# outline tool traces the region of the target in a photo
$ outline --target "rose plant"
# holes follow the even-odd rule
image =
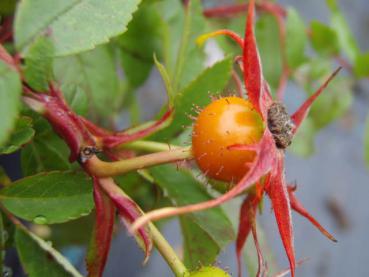
[[[58,275],[81,276],[72,264],[45,240],[53,240],[57,247],[70,244],[87,246],[86,264],[88,276],[103,276],[117,220],[123,222],[143,250],[146,263],[155,246],[176,276],[228,276],[228,272],[213,266],[219,252],[235,238],[229,216],[218,206],[240,195],[245,198],[240,211],[236,249],[240,275],[243,246],[250,232],[254,239],[258,261],[257,276],[265,276],[268,271],[257,236],[256,215],[266,193],[271,200],[280,234],[289,262],[289,268],[278,275],[295,274],[296,261],[294,252],[291,209],[305,217],[330,239],[336,241],[305,209],[294,194],[296,186],[287,186],[284,174],[284,158],[286,149],[292,143],[293,152],[305,155],[309,154],[315,133],[343,114],[350,106],[351,96],[349,92],[332,91],[322,92],[327,89],[349,88],[354,80],[369,75],[368,70],[362,63],[366,56],[358,50],[349,29],[343,37],[337,26],[347,26],[335,0],[326,1],[332,11],[332,28],[314,21],[308,29],[295,11],[270,1],[262,1],[204,9],[199,1],[108,0],[103,2],[88,0],[72,3],[65,1],[30,0],[18,2],[4,1],[0,6],[1,21],[0,38],[0,112],[2,116],[0,127],[0,154],[20,153],[23,178],[13,182],[1,171],[0,205],[2,213],[0,231],[9,235],[0,239],[3,249],[15,246],[25,272],[30,276]],[[147,80],[154,66],[162,78],[168,100],[155,119],[142,124],[139,116],[151,103],[144,101],[145,108],[139,109],[138,93]],[[183,257],[179,257],[152,221],[169,217],[178,214],[184,240]],[[306,89],[310,95],[297,111],[290,116],[282,101],[288,80],[294,81]],[[205,68],[206,56],[201,44],[220,35],[228,36],[231,40],[219,40],[215,43],[228,56]],[[340,68],[333,71],[331,62],[334,58],[351,74],[344,77],[336,76]],[[310,57],[304,51],[309,41],[319,57]],[[122,117],[131,124],[121,132],[117,127]],[[68,241],[76,232],[82,235],[77,241]],[[280,43],[272,49],[267,47],[275,38]],[[236,33],[245,28],[244,39]],[[334,38],[329,43],[323,39],[328,35]],[[297,132],[300,128],[304,136],[298,137]],[[305,119],[310,125],[301,125]],[[259,17],[256,22],[255,7]]]

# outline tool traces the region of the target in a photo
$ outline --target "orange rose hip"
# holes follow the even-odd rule
[[[237,182],[248,172],[248,163],[252,162],[255,157],[255,152],[251,151],[229,150],[228,147],[236,144],[240,144],[244,145],[257,143],[262,136],[264,129],[263,123],[260,116],[249,101],[238,97],[224,97],[213,102],[203,109],[197,118],[194,127],[192,138],[193,153],[196,161],[200,169],[209,177],[218,180],[229,182]]]

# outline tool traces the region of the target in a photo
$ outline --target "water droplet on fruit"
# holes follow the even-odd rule
[[[48,223],[46,222],[48,222],[46,217],[41,215],[37,216],[33,219],[34,224],[35,223],[36,224],[41,224],[43,225]]]

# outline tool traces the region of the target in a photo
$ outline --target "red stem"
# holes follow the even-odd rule
[[[248,7],[248,3],[244,3],[246,4],[239,4],[219,6],[214,8],[209,8],[204,10],[203,13],[204,16],[210,18],[228,18],[233,17],[246,11],[247,11]],[[285,18],[286,14],[286,10],[281,6],[275,3],[272,3],[264,1],[256,5],[256,7],[258,11],[263,12],[267,12],[271,13],[272,12],[277,13]]]
[[[351,73],[353,73],[353,67],[346,59],[341,56],[336,56],[335,58],[342,68],[346,69],[347,70]]]
[[[285,89],[288,79],[290,70],[289,70],[286,53],[286,31],[284,19],[285,19],[287,13],[285,9],[281,6],[277,4],[264,1],[256,5],[256,9],[261,12],[265,12],[270,14],[275,17],[278,25],[279,31],[279,41],[281,50],[282,62],[282,73],[280,78],[278,87],[277,92],[277,96],[280,101],[283,97]],[[248,3],[244,3],[246,4],[241,4],[221,6],[204,10],[203,15],[210,18],[221,17],[232,17],[247,10],[249,5]]]
[[[1,44],[0,45],[0,60],[1,60],[7,64],[12,68],[17,71],[19,71],[14,59],[13,58]]]
[[[282,60],[282,71],[279,82],[277,90],[277,98],[282,101],[284,94],[285,90],[288,80],[290,72],[290,69],[288,64],[286,48],[286,31],[285,18],[288,13],[284,10],[277,9],[282,7],[275,4],[264,2],[264,11],[270,13],[273,17],[274,15],[276,22],[277,20],[279,36],[280,52]]]
[[[13,16],[7,16],[9,17],[5,17],[2,25],[0,28],[0,43],[3,43],[12,40],[13,36],[13,30],[12,32],[13,26]]]
[[[284,96],[284,94],[287,84],[289,76],[289,72],[290,72],[289,68],[285,66],[283,66],[283,68],[279,82],[278,88],[277,91],[277,98],[278,100],[282,100]]]
[[[236,87],[239,97],[243,98],[243,95],[242,82],[240,78],[235,70],[232,70],[232,79],[234,80]]]

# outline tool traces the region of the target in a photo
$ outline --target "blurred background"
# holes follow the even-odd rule
[[[296,253],[297,259],[310,259],[297,268],[297,276],[316,276],[320,277],[347,276],[369,276],[369,268],[366,263],[369,259],[369,242],[367,238],[369,230],[369,207],[368,203],[369,191],[369,171],[364,162],[363,151],[364,127],[369,105],[369,79],[356,83],[354,102],[349,112],[342,118],[321,131],[315,138],[315,153],[307,158],[300,158],[287,152],[286,172],[288,181],[298,185],[297,195],[303,204],[319,222],[335,235],[339,242],[334,244],[319,233],[308,221],[293,213]],[[143,255],[133,239],[121,228],[113,242],[106,270],[104,276],[128,276],[132,277],[159,276],[172,276],[166,264],[155,251],[146,266],[142,267]],[[268,260],[271,267],[281,270],[287,268],[288,264],[269,202],[267,201],[263,215],[259,217],[263,243],[270,251]],[[367,0],[340,0],[339,3],[362,50],[369,51],[369,4]],[[148,81],[139,91],[139,105],[143,105],[144,119],[150,119],[156,114],[164,102],[163,87],[158,73],[153,71]],[[305,22],[309,22],[313,19],[329,23],[329,11],[324,1],[318,0],[302,1],[282,0],[278,3],[294,6],[303,17]],[[229,271],[235,277],[237,273],[234,244],[230,244],[218,257],[218,264]],[[182,242],[178,222],[173,219],[163,227],[163,233],[179,252]],[[289,84],[285,95],[288,108],[291,112],[304,100],[307,95],[296,86]],[[0,162],[14,180],[20,177],[18,154],[10,157],[0,157]],[[62,252],[84,271],[84,249],[77,247],[66,247]],[[237,200],[224,206],[236,223],[239,202]],[[13,276],[22,276],[13,259],[8,257],[8,265],[13,268]],[[209,1],[203,1],[205,7],[232,3],[225,0]],[[122,114],[121,128],[126,126],[126,115]],[[253,244],[247,244],[247,252],[255,252]],[[218,50],[210,48],[210,52],[216,55]]]

